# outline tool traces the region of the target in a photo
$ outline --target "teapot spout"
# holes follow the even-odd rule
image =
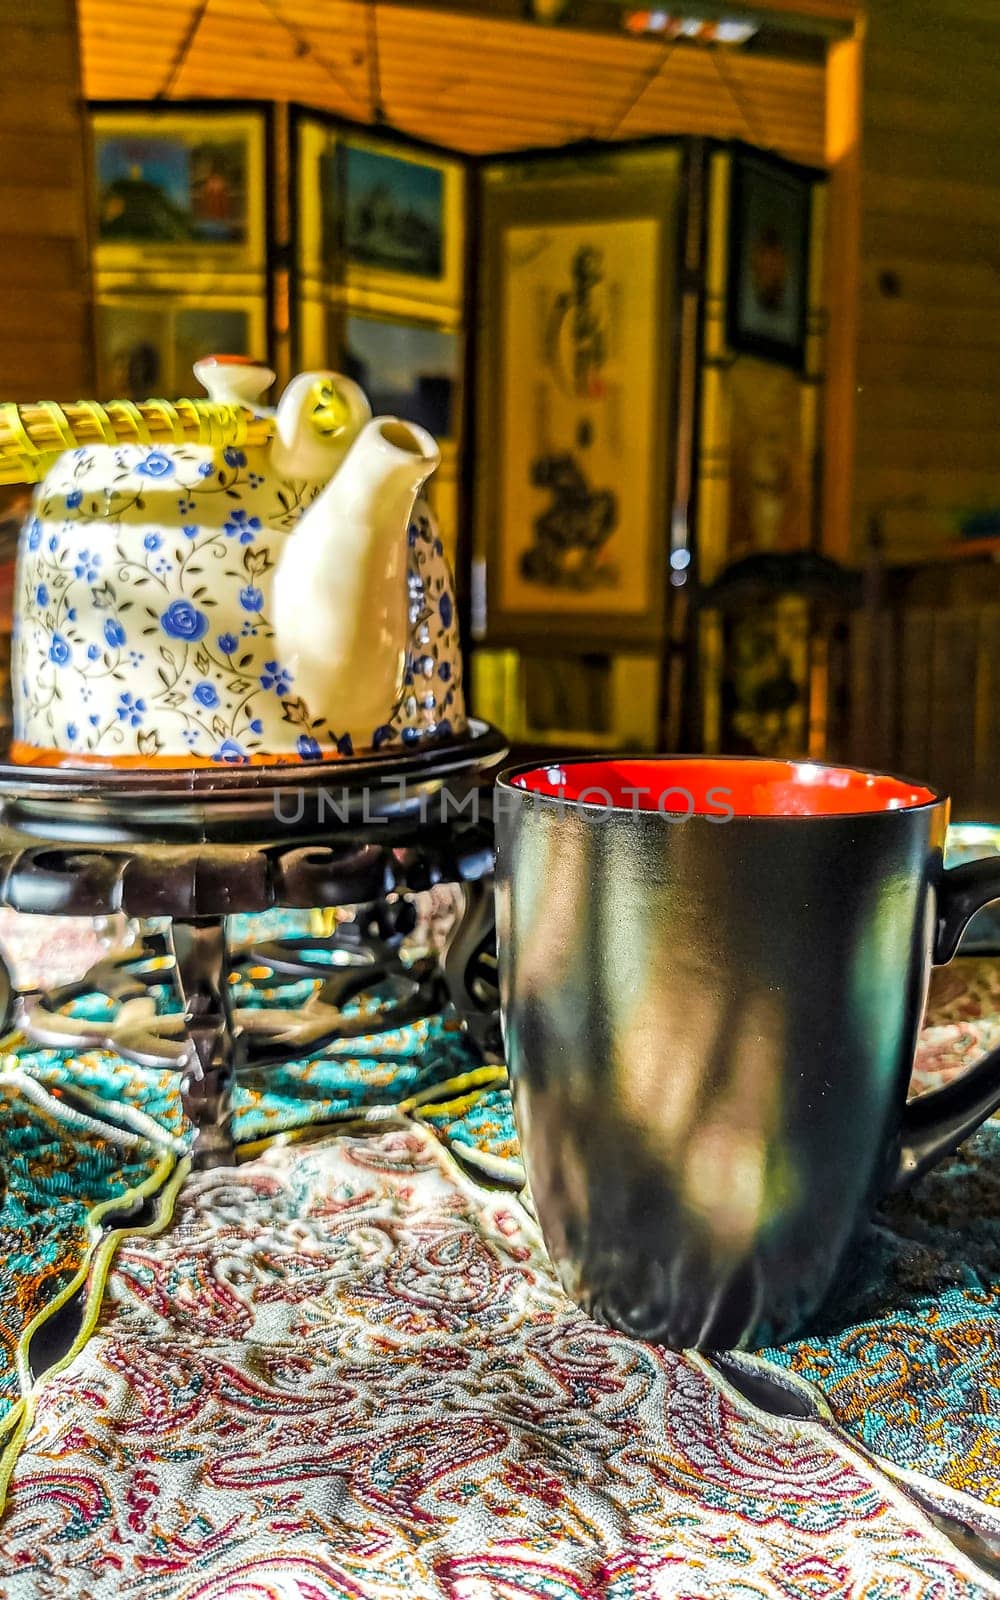
[[[302,517],[282,550],[275,574],[273,594],[275,635],[280,658],[292,673],[295,694],[306,704],[311,719],[322,719],[339,737],[347,733],[356,747],[370,748],[376,728],[389,721],[401,694],[409,632],[408,571],[408,527],[416,496],[440,460],[437,444],[423,428],[385,416],[365,424],[335,477]]]

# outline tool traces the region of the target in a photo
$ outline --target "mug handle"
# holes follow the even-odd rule
[[[948,1084],[907,1103],[903,1114],[895,1169],[886,1187],[889,1194],[905,1189],[963,1141],[1000,1106],[1000,1046]],[[956,953],[960,939],[973,915],[1000,896],[1000,859],[993,857],[969,862],[943,872],[938,885],[938,914],[933,956],[934,965],[948,964]]]

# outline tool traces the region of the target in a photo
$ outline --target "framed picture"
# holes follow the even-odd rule
[[[210,353],[263,356],[266,338],[266,317],[263,299],[213,306],[200,299],[197,304],[151,297],[147,299],[105,301],[98,306],[98,375],[101,394],[106,398],[122,398],[136,401],[154,397],[174,399],[199,395],[200,389],[192,371],[195,361]]]
[[[799,370],[804,368],[809,294],[809,260],[813,188],[821,175],[775,157],[737,147],[732,152],[730,184],[729,260],[726,305],[726,336],[731,349],[750,352]]]
[[[207,108],[132,111],[96,108],[93,115],[93,172],[97,267],[142,269],[198,262],[225,271],[263,265],[265,254],[265,117],[260,111]]]
[[[340,144],[332,158],[338,170],[331,174],[327,162],[327,181],[324,186],[324,250],[328,258],[341,250],[349,266],[439,282],[445,266],[445,170],[439,165],[345,141]]]
[[[300,115],[295,122],[297,181],[297,267],[307,293],[322,290],[357,308],[407,315],[432,308],[458,322],[463,296],[463,250],[464,170],[461,162],[418,146],[372,140],[314,116]]]
[[[477,309],[482,341],[478,370],[479,535],[486,557],[486,637],[492,642],[572,637],[580,647],[594,637],[633,643],[658,638],[662,628],[671,461],[672,336],[680,170],[680,152],[673,146],[567,160],[563,157],[486,169],[483,194],[484,250],[483,302]]]
[[[454,439],[458,428],[458,402],[461,373],[461,341],[458,333],[420,324],[332,310],[328,313],[330,325],[327,347],[329,362],[359,383],[369,397],[374,413],[395,415],[425,427],[439,443]]]

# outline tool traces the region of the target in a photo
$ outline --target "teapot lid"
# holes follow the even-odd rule
[[[225,405],[245,406],[253,410],[260,410],[260,396],[275,382],[275,373],[264,363],[253,357],[239,355],[211,354],[195,362],[193,369],[195,376],[206,390],[212,402]]]

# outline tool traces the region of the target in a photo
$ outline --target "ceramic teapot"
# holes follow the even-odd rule
[[[423,428],[391,418],[373,418],[363,392],[350,379],[324,371],[295,377],[273,413],[258,404],[274,375],[263,365],[213,356],[194,368],[214,404],[201,407],[203,417],[251,417],[251,427],[193,443],[179,422],[163,443],[152,439],[137,409],[118,402],[116,415],[137,414],[131,443],[116,438],[108,420],[114,408],[92,407],[107,441],[64,449],[40,483],[19,546],[12,668],[16,757],[25,761],[129,764],[308,760],[448,737],[465,727],[453,588],[440,540],[420,491],[438,461],[437,446]],[[195,403],[157,404],[177,422]]]

